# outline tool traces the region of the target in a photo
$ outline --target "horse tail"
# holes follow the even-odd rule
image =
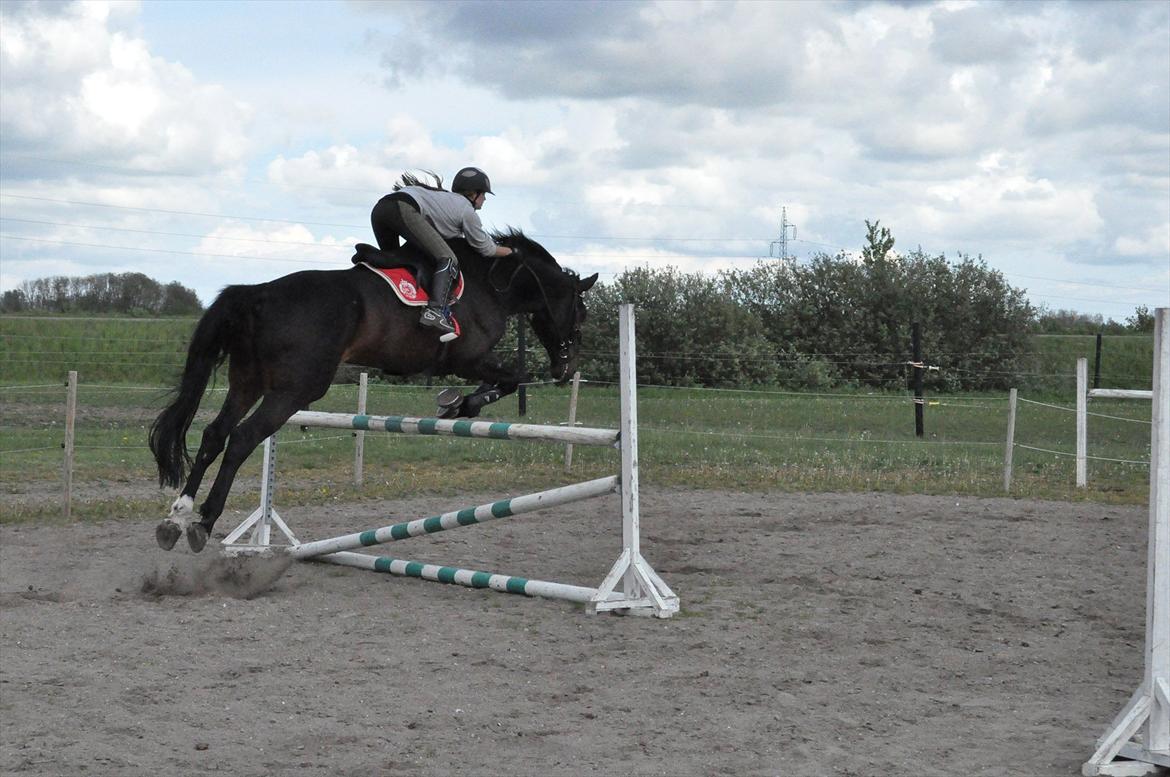
[[[228,355],[233,334],[248,330],[253,287],[237,285],[226,287],[199,320],[189,345],[185,365],[173,400],[156,418],[149,431],[149,446],[157,464],[160,486],[179,487],[192,463],[186,444],[186,434],[192,424],[204,391],[215,370]]]

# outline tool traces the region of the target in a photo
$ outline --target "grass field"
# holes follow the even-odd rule
[[[913,405],[904,393],[795,393],[778,390],[710,390],[643,386],[639,390],[641,461],[645,483],[748,490],[870,490],[987,495],[1002,495],[1007,394],[928,397],[925,439],[914,437]],[[59,513],[66,373],[72,368],[80,373],[75,463],[78,515],[97,517],[158,511],[166,495],[141,489],[156,478],[144,439],[181,362],[194,319],[88,319],[4,316],[0,326],[0,520],[46,519]],[[358,499],[408,493],[484,489],[513,493],[606,474],[616,466],[612,451],[578,448],[571,476],[563,473],[564,446],[367,434],[367,481],[360,490],[352,484],[354,437],[334,431],[289,429],[281,435],[281,474],[286,482],[284,500]],[[1081,355],[1093,359],[1094,336],[1037,336],[1017,422],[1013,494],[1023,497],[1138,502],[1146,500],[1150,403],[1095,400],[1091,407],[1089,489],[1074,488],[1074,364]],[[1152,337],[1105,337],[1101,386],[1149,389]],[[422,386],[373,382],[368,405],[371,413],[431,415],[435,390]],[[618,420],[615,386],[586,384],[577,419],[588,426],[615,426]],[[542,386],[529,391],[527,422],[560,424],[567,417],[568,387]],[[343,412],[356,409],[356,385],[337,385],[313,408]],[[253,501],[260,456],[248,461],[241,476],[253,485],[235,488],[237,507]],[[188,442],[197,448],[199,430],[212,416],[223,394],[211,389]],[[515,398],[489,409],[495,417],[517,421]]]
[[[877,491],[1001,496],[1007,404],[1003,395],[938,398],[925,407],[926,438],[915,439],[912,402],[901,394],[850,394],[828,395],[643,387],[639,393],[640,459],[643,483],[740,490]],[[421,493],[478,490],[515,494],[612,473],[618,465],[614,450],[577,447],[571,474],[564,473],[564,445],[366,433],[365,485],[353,485],[354,437],[345,431],[289,428],[280,436],[281,503],[318,503]],[[1090,460],[1088,489],[1075,489],[1072,453],[1075,448],[1073,413],[1043,404],[1021,403],[1017,424],[1015,459],[1013,496],[1141,504],[1148,497],[1149,402],[1093,401],[1089,446]],[[84,518],[155,515],[165,507],[171,494],[150,488],[156,477],[145,442],[148,426],[164,400],[164,390],[83,383],[79,389],[75,460],[75,515]],[[0,521],[53,519],[60,514],[65,387],[61,386],[0,390]],[[374,383],[367,411],[378,414],[431,415],[435,388]],[[587,386],[582,389],[577,418],[582,425],[610,427],[617,425],[617,391],[615,386]],[[568,387],[543,386],[529,392],[527,422],[558,424],[567,418]],[[229,506],[244,509],[256,501],[261,457],[258,452],[246,463]],[[352,413],[356,407],[356,386],[338,385],[312,409]],[[188,442],[197,448],[201,426],[211,418],[223,393],[210,390]],[[519,421],[514,398],[496,405],[492,417]]]
[[[86,383],[129,383],[137,385],[170,385],[182,365],[187,344],[196,322],[189,318],[152,319],[124,318],[92,318],[0,315],[0,386],[19,384],[41,384],[63,380],[69,370],[77,370]],[[1095,337],[1091,335],[1036,335],[1032,347],[1022,358],[1023,381],[1016,387],[1029,393],[1057,397],[1073,393],[1076,358],[1088,358],[1091,371],[1094,365]],[[1152,335],[1110,335],[1103,338],[1100,387],[1149,389],[1152,352]],[[533,350],[533,359],[539,363],[544,358]]]
[[[1033,347],[1027,358],[1026,380],[1019,388],[1039,393],[1070,394],[1075,390],[1075,366],[1077,358],[1086,358],[1088,362],[1090,384],[1094,377],[1096,338],[1092,335],[1037,335],[1032,338]],[[1153,334],[1140,335],[1107,335],[1103,337],[1100,370],[1100,387],[1149,390],[1151,386],[1151,369],[1153,353]]]
[[[0,385],[37,384],[63,380],[69,370],[76,370],[90,383],[132,383],[140,385],[167,385],[182,365],[188,341],[196,323],[195,319],[94,318],[0,315]]]

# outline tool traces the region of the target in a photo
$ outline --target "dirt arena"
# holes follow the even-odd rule
[[[752,494],[643,488],[643,554],[682,598],[682,613],[670,620],[588,615],[577,605],[404,579],[323,564],[243,563],[157,549],[152,520],[45,528],[0,527],[0,773],[7,775],[762,775],[1073,775],[1139,681],[1144,626],[1146,509],[1007,500],[863,494]],[[615,496],[394,544],[393,555],[582,585],[597,585],[620,551],[620,504]],[[451,498],[281,510],[302,541],[352,532],[504,497],[505,491]],[[243,517],[226,514],[218,529],[229,530]]]

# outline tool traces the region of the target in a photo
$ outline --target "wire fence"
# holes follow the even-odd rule
[[[711,477],[754,488],[857,489],[910,489],[988,495],[1003,493],[998,481],[1004,465],[1008,398],[997,394],[944,396],[925,402],[925,436],[914,436],[913,397],[907,392],[802,392],[743,387],[685,387],[639,383],[641,456],[649,482],[712,485]],[[168,386],[78,381],[76,437],[71,446],[75,487],[81,500],[101,501],[111,481],[149,501],[158,501],[153,460],[146,446],[147,431],[171,392]],[[28,513],[28,502],[52,503],[63,498],[53,487],[63,479],[66,386],[63,382],[0,386],[0,504]],[[1016,439],[1009,444],[1016,452],[1014,494],[1076,499],[1072,461],[1076,459],[1075,407],[1021,397]],[[1090,495],[1139,501],[1148,486],[1149,421],[1133,403],[1103,402],[1092,418],[1088,460],[1093,464]],[[282,463],[296,478],[344,478],[356,435],[287,428],[282,434]],[[468,451],[456,442],[429,439],[404,441],[393,435],[365,435],[368,457],[398,471],[395,463],[410,462],[414,478],[423,469],[483,467],[484,451]],[[448,386],[371,382],[368,412],[387,415],[434,415],[434,393]],[[558,468],[563,454],[553,447],[514,446],[487,451],[486,463],[500,472]],[[611,427],[617,424],[616,383],[584,380],[576,419],[585,425]],[[529,423],[566,423],[570,389],[536,381],[528,395]],[[358,385],[338,384],[311,409],[353,413],[358,405]],[[189,448],[198,447],[202,426],[211,419],[227,388],[211,386],[188,437]],[[489,410],[495,416],[517,421],[516,405],[509,398]],[[595,466],[597,453],[577,452],[577,467]],[[255,455],[247,467],[259,466]]]

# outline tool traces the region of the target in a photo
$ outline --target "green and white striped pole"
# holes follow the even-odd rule
[[[320,561],[399,576],[416,578],[474,588],[490,588],[497,591],[531,596],[565,600],[587,604],[597,596],[597,589],[454,567],[436,565],[382,556],[343,551],[315,558]],[[611,598],[618,598],[618,594],[613,594]]]
[[[618,475],[603,478],[449,512],[443,514],[333,538],[299,544],[287,549],[290,555],[298,559],[312,558],[342,551],[346,551],[475,524],[592,498],[616,491],[619,483]]]
[[[356,415],[311,411],[301,411],[294,414],[286,424],[291,425],[376,432],[380,431],[413,435],[540,441],[612,447],[618,445],[619,430],[583,427],[569,427],[455,419],[444,419],[400,416]]]

